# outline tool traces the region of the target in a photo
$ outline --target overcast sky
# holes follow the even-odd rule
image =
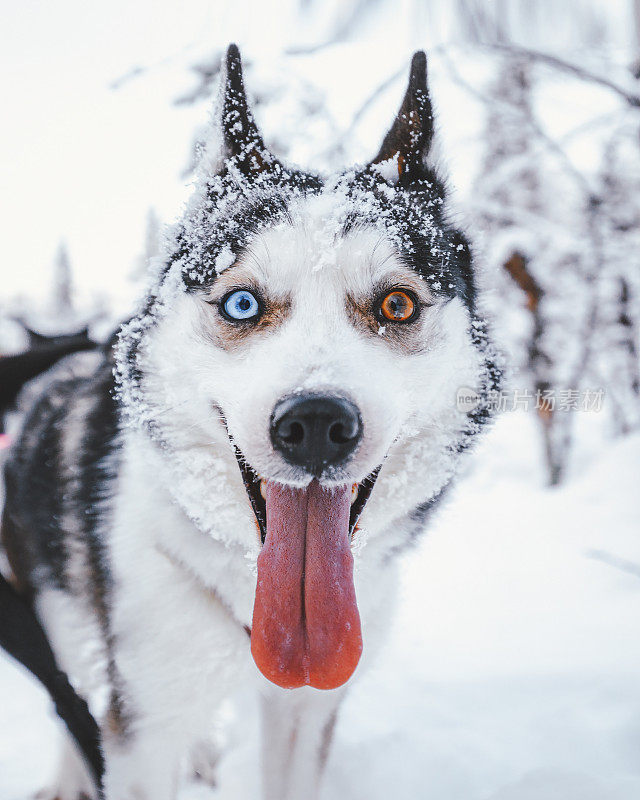
[[[41,294],[50,280],[50,265],[60,239],[66,238],[81,292],[108,287],[119,293],[137,247],[142,248],[146,210],[152,203],[166,220],[174,217],[185,194],[179,176],[186,163],[194,124],[203,121],[202,107],[176,110],[170,101],[188,85],[189,52],[200,53],[209,45],[212,51],[232,39],[249,44],[259,32],[262,48],[278,48],[282,26],[262,12],[263,4],[240,0],[233,3],[199,0],[164,3],[147,0],[112,0],[108,3],[88,3],[84,0],[23,0],[17,4],[4,0],[0,28],[0,79],[3,123],[0,127],[0,236],[2,243],[0,301],[17,290]],[[154,66],[145,79],[131,80],[117,92],[109,88],[113,81],[137,66]]]
[[[112,0],[108,3],[89,3],[84,0],[23,0],[17,3],[0,0],[0,96],[2,100],[2,123],[0,127],[0,240],[2,244],[0,303],[17,292],[42,297],[49,291],[52,259],[62,238],[67,241],[79,294],[84,301],[98,290],[123,298],[132,296],[127,279],[143,246],[147,210],[152,205],[166,223],[175,219],[190,189],[179,176],[187,163],[194,127],[206,120],[206,105],[176,108],[171,101],[193,83],[187,68],[201,56],[236,40],[247,56],[267,59],[288,43],[300,44],[306,33],[292,23],[295,0],[279,0],[275,3],[246,0],[171,0]],[[377,83],[403,66],[415,46],[429,45],[435,34],[433,20],[417,19],[414,0],[399,0],[381,8],[389,14],[361,32],[361,46],[350,45],[342,64],[330,50],[295,64],[301,70],[312,69],[337,119],[345,121],[353,104],[349,87],[360,103]],[[371,127],[371,142],[378,139],[402,92],[403,77],[383,99],[384,113]],[[322,19],[307,26],[307,36],[322,39],[323,23],[345,7],[340,0],[326,0],[318,6]],[[473,99],[452,97],[451,114],[467,115]],[[116,92],[111,84],[137,67],[149,68],[142,76],[125,81]],[[445,108],[441,117],[447,130],[453,129]],[[438,69],[431,74],[437,90]],[[440,36],[451,35],[443,26]]]

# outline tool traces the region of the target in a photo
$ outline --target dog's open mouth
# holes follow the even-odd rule
[[[320,689],[333,689],[345,683],[354,672],[362,653],[362,636],[353,580],[353,560],[349,543],[360,515],[372,491],[379,469],[359,484],[325,487],[316,478],[304,488],[295,488],[259,478],[247,464],[237,446],[235,451],[248,495],[260,529],[263,547],[258,559],[258,576],[251,635],[251,652],[258,668],[272,682],[284,688],[294,688],[307,685]]]
[[[242,453],[235,444],[234,449],[244,483],[259,529],[262,544],[265,543],[267,532],[266,503],[266,491],[267,481],[259,477],[248,464]],[[370,496],[378,475],[380,468],[379,466],[362,481],[351,485],[351,493],[349,521],[349,537],[353,535],[359,518]]]

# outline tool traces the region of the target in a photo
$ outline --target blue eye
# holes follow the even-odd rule
[[[223,314],[232,320],[247,320],[252,319],[258,316],[260,311],[259,304],[255,296],[249,290],[235,290],[224,298],[221,303]]]

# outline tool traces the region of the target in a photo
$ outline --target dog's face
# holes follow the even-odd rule
[[[425,164],[433,133],[423,54],[416,55],[404,104],[376,159],[365,168],[328,181],[284,168],[267,152],[246,105],[237,53],[230,49],[222,114],[223,155],[209,169],[176,237],[176,248],[149,309],[135,324],[134,347],[127,350],[130,378],[144,402],[145,422],[183,466],[196,463],[200,479],[207,470],[223,503],[209,505],[203,496],[199,512],[193,513],[193,491],[188,492],[191,514],[214,535],[246,542],[255,536],[250,518],[255,515],[263,543],[252,643],[255,659],[264,673],[280,685],[330,688],[348,679],[359,656],[359,623],[349,573],[349,543],[359,516],[362,529],[380,537],[389,526],[435,496],[450,477],[454,457],[478,421],[456,405],[456,390],[470,386],[482,397],[487,393],[486,357],[478,346],[469,248],[463,237],[446,223],[443,186]],[[289,610],[298,603],[302,586],[334,584],[333,594],[307,588],[309,608],[332,607],[330,626],[322,613],[315,639],[308,613]],[[244,506],[246,525],[238,524],[238,506]],[[294,644],[301,629],[305,629],[305,644]],[[287,632],[285,645],[275,630]]]
[[[289,219],[254,236],[241,256],[198,299],[194,331],[209,344],[211,384],[207,387],[211,402],[222,411],[233,440],[255,472],[264,478],[304,487],[314,476],[329,485],[359,482],[381,465],[392,444],[411,423],[421,428],[430,419],[437,421],[444,405],[452,402],[448,364],[469,366],[475,352],[465,353],[469,320],[461,301],[436,297],[425,280],[403,262],[384,232],[374,227],[357,229],[335,238],[322,230],[327,221],[324,195],[302,200]],[[305,430],[305,403],[320,410],[324,401],[329,429],[333,412],[335,428],[323,441],[323,431]],[[305,435],[316,437],[310,449],[304,441]]]

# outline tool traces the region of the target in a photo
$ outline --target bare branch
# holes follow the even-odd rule
[[[605,564],[635,577],[640,578],[640,565],[632,561],[620,557],[603,550],[595,549],[587,551],[587,557],[600,561]]]
[[[640,96],[630,93],[612,81],[575,64],[553,55],[525,48],[515,44],[491,43],[482,43],[477,46],[484,48],[505,53],[532,61],[540,62],[573,75],[583,80],[598,84],[613,91],[627,103],[634,107],[640,107]]]

